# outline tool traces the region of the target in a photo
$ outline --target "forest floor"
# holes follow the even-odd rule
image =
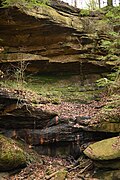
[[[36,163],[28,165],[27,167],[23,169],[20,173],[13,175],[12,174],[9,178],[9,180],[49,180],[47,179],[54,180],[84,180],[82,179],[89,180],[87,179],[91,180],[95,178],[90,178],[94,173],[92,169],[91,170],[92,165],[87,171],[87,168],[85,168],[90,164],[86,164],[86,167],[82,167],[81,168],[79,164],[74,165],[76,166],[72,165],[75,164],[75,160],[68,158],[69,159],[58,157],[54,157],[40,155],[42,156],[40,156],[42,163]],[[71,167],[73,168],[68,168]]]

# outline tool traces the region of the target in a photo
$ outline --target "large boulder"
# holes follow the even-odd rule
[[[84,150],[84,154],[88,156],[90,158],[94,160],[108,160],[119,159],[120,157],[120,136],[116,136],[118,137],[115,137],[107,139],[94,143],[90,145]]]
[[[14,169],[18,167],[21,167],[25,165],[27,160],[26,155],[24,151],[20,146],[20,145],[13,140],[2,135],[0,135],[0,170],[2,171],[6,171]]]

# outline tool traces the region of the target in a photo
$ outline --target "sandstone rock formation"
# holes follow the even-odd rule
[[[53,73],[64,72],[77,74],[84,73],[100,73],[110,71],[117,61],[117,65],[120,63],[115,59],[111,61],[110,57],[106,60],[106,52],[105,48],[101,46],[103,40],[112,40],[111,36],[105,33],[106,28],[111,28],[109,24],[100,27],[100,25],[103,14],[91,14],[90,17],[85,17],[79,16],[79,9],[74,9],[65,4],[56,3],[51,3],[51,6],[43,6],[31,8],[17,5],[17,6],[10,8],[1,8],[0,15],[0,44],[2,51],[0,51],[0,73],[13,72],[18,65],[19,62],[25,62],[25,70],[34,73]],[[0,91],[0,131],[7,136],[22,139],[32,146],[36,146],[39,152],[44,146],[44,152],[46,147],[47,154],[49,154],[50,150],[47,146],[48,145],[52,146],[52,154],[55,154],[55,147],[60,144],[60,147],[67,147],[67,151],[70,155],[71,150],[80,152],[74,152],[75,156],[83,151],[84,147],[80,149],[80,146],[91,141],[96,141],[111,136],[117,135],[120,131],[119,114],[116,114],[117,122],[113,116],[111,121],[110,117],[106,116],[106,121],[102,120],[97,124],[92,126],[89,122],[83,121],[78,117],[72,119],[68,118],[67,120],[58,116],[58,114],[54,112],[45,111],[40,108],[31,106],[31,102],[26,100],[25,96],[20,96],[20,90],[12,93],[6,90],[2,89]],[[116,57],[119,56],[119,49],[115,48],[115,53]],[[64,149],[65,153],[66,149]]]
[[[88,146],[84,151],[85,155],[86,155],[90,158],[94,160],[95,160],[95,165],[98,167],[106,168],[119,169],[120,167],[120,160],[119,162],[120,156],[120,136],[116,136],[118,137],[115,137],[107,139],[100,141],[99,141]]]
[[[1,89],[0,92],[0,131],[5,135],[16,139],[20,139],[32,146],[36,148],[39,153],[52,155],[59,154],[66,155],[71,154],[78,157],[79,155],[85,148],[83,144],[92,141],[96,141],[104,139],[102,138],[112,137],[113,133],[106,133],[106,131],[102,132],[98,132],[91,128],[90,130],[88,125],[87,127],[87,122],[86,117],[81,118],[75,117],[71,118],[71,117],[66,118],[58,115],[54,110],[50,111],[39,108],[41,107],[33,106],[29,99],[21,97],[15,90],[13,92],[8,89]],[[115,131],[113,135],[119,135]]]
[[[84,153],[92,159],[97,160],[108,160],[120,158],[120,152],[119,148],[120,144],[120,137],[118,136],[119,137],[115,137],[107,139],[94,143],[90,145],[85,149]]]
[[[27,71],[32,72],[71,72],[75,74],[79,74],[80,68],[78,67],[82,64],[83,71],[93,73],[99,72],[108,71],[111,65],[101,61],[104,57],[104,51],[100,50],[99,46],[101,39],[108,39],[107,35],[104,34],[102,35],[98,33],[100,26],[94,25],[100,21],[99,17],[95,17],[85,18],[79,16],[79,10],[71,7],[65,4],[59,2],[53,3],[49,6],[42,6],[31,8],[26,7],[17,5],[17,7],[7,8],[2,8],[0,12],[0,39],[1,37],[0,45],[4,50],[0,55],[0,66],[4,67],[5,63],[23,61],[30,64],[27,65]],[[90,30],[92,27],[92,31]]]

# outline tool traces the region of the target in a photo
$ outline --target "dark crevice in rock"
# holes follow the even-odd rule
[[[77,62],[60,63],[62,62],[50,62],[47,60],[35,60],[33,61],[26,61],[26,64],[28,64],[25,71],[29,73],[33,73],[38,74],[36,73],[43,74],[50,74],[48,73],[57,74],[82,74],[80,73],[87,74],[99,74],[105,72],[111,72],[112,67],[108,65],[108,66],[99,65],[88,62],[85,63],[83,59],[83,63],[81,62],[75,61]],[[3,72],[14,73],[17,69],[19,67],[17,63],[1,63],[0,66],[2,68]]]

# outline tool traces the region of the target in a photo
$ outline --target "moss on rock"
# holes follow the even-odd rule
[[[0,135],[0,170],[3,171],[7,171],[21,166],[26,164],[26,155],[22,148],[13,140],[2,135]]]
[[[118,137],[115,137],[103,140],[90,145],[84,150],[85,155],[86,155],[90,158],[94,160],[106,160],[119,159],[120,157],[120,136],[116,136]]]
[[[97,125],[94,125],[96,126],[92,128],[96,131],[107,132],[117,133],[118,132],[119,134],[120,130],[120,123],[108,122],[102,122]]]

